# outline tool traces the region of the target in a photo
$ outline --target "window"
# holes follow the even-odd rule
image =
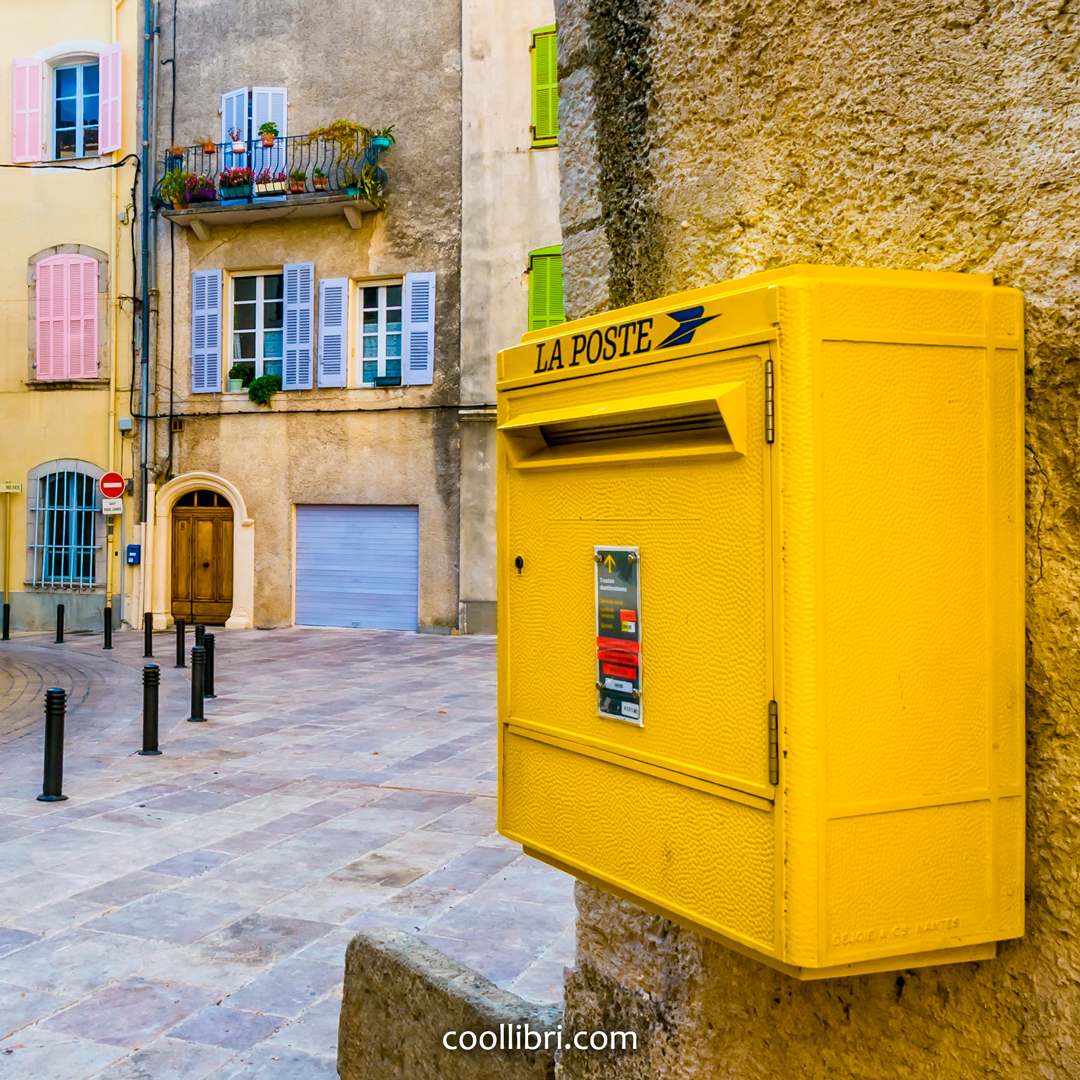
[[[360,298],[360,315],[361,363],[360,382],[365,385],[401,385],[402,365],[402,284],[388,285],[362,285],[359,290]]]
[[[59,67],[53,70],[53,85],[54,135],[53,158],[93,157],[98,151],[98,66],[95,60],[93,64],[73,64],[68,67]]]
[[[238,276],[232,278],[232,363],[228,375],[229,380],[241,379],[244,389],[256,378],[266,375],[283,376],[284,341],[284,273],[253,276]]]
[[[73,466],[45,472],[38,476],[31,491],[35,502],[31,509],[31,551],[29,583],[36,586],[54,588],[87,588],[95,585],[95,568],[97,551],[97,477],[84,471],[76,461],[63,464]]]
[[[557,145],[558,127],[558,91],[556,27],[551,26],[534,31],[532,38],[532,145],[537,148]]]
[[[530,254],[529,271],[529,308],[528,327],[529,331],[544,329],[565,322],[561,253],[561,245],[539,249]]]

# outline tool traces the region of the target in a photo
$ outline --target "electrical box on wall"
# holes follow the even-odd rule
[[[1022,936],[1024,923],[1023,424],[1023,296],[981,275],[794,266],[537,331],[499,354],[499,828],[530,854],[804,980],[989,957],[1000,940]]]

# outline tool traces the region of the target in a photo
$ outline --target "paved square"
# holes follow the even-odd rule
[[[161,757],[141,757],[141,635],[117,633],[113,652],[103,652],[98,635],[73,635],[61,646],[45,635],[28,635],[0,644],[0,1072],[6,1080],[154,1080],[335,1079],[336,1036],[345,946],[358,929],[390,925],[408,929],[501,985],[535,1001],[557,1001],[574,949],[572,879],[534,860],[495,832],[494,641],[357,630],[217,632],[216,698],[206,702],[207,724],[188,724],[189,670],[176,670],[173,634],[154,635],[161,680]],[[62,686],[68,694],[63,803],[37,803],[41,788],[44,688]]]

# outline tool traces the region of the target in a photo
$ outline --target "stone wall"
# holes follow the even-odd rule
[[[885,1078],[924,1077],[1063,1080],[1080,1075],[1080,1057],[1073,1036],[1080,1007],[1080,949],[1071,928],[1080,893],[1076,871],[1080,776],[1077,633],[1077,345],[1080,238],[1075,197],[1080,115],[1075,84],[1078,20],[1076,2],[990,4],[976,0],[834,0],[813,4],[781,0],[559,0],[562,217],[568,313],[572,318],[773,267],[802,262],[987,273],[1027,294],[1028,806],[1027,935],[1001,946],[997,960],[811,983],[797,982],[585,885],[578,885],[578,962],[565,990],[567,1029],[638,1027],[641,1049],[622,1058],[566,1053],[559,1066],[563,1077]]]

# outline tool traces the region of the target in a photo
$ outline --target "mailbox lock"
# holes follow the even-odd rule
[[[524,560],[522,556],[518,555],[514,560],[514,564],[520,576],[522,572],[524,564]]]
[[[632,564],[638,562],[638,555],[632,552],[627,555],[628,562]]]

